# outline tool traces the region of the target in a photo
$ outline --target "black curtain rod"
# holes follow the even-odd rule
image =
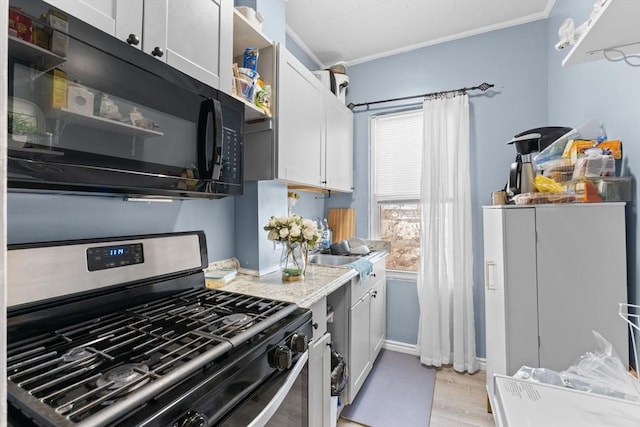
[[[478,90],[485,91],[494,86],[494,84],[490,84],[485,82],[477,86],[445,91],[429,93],[420,95],[402,97],[383,100],[361,103],[353,104],[355,103],[350,103],[347,107],[352,110],[357,107],[362,106],[368,106],[376,104],[409,99],[415,98],[444,95],[450,93],[462,92],[464,93],[468,91],[474,90]]]

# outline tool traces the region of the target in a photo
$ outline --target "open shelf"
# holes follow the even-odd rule
[[[233,36],[233,57],[243,56],[246,47],[255,47],[261,49],[272,45],[272,42],[265,36],[251,25],[244,16],[234,9]]]
[[[127,135],[143,137],[149,137],[162,136],[165,134],[159,131],[141,128],[130,124],[100,117],[81,114],[63,108],[59,109],[52,109],[47,114],[48,118],[67,120],[71,123],[74,123],[101,130]]]
[[[8,34],[8,49],[11,53],[11,55],[29,63],[41,70],[50,70],[65,62],[66,58],[57,55],[48,50],[41,47],[25,41],[14,36]]]
[[[562,65],[579,63],[603,59],[607,59],[604,55],[604,51],[611,49],[616,49],[627,55],[635,55],[640,54],[640,26],[638,22],[640,15],[640,1],[610,0],[600,10],[598,15],[594,17],[590,25],[584,32],[563,61]]]
[[[242,102],[245,106],[245,122],[262,119],[269,117],[263,112],[263,110],[259,108],[255,105],[240,97],[233,95],[232,96],[236,99]]]

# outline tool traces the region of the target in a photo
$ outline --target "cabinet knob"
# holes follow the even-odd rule
[[[319,326],[320,325],[316,322],[315,321],[312,325],[313,328],[317,330]]]
[[[377,297],[377,291],[373,291],[372,293],[372,297],[375,298]]]
[[[136,46],[140,43],[140,41],[139,37],[134,34],[130,34],[126,40],[127,43],[131,45]]]
[[[371,273],[371,276],[375,278],[376,276],[376,274],[375,273]]]
[[[160,47],[156,46],[152,51],[151,54],[154,56],[158,57],[162,57],[164,53],[162,49]]]

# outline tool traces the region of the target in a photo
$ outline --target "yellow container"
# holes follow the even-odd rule
[[[68,103],[67,99],[68,86],[66,73],[63,71],[58,69],[54,69],[44,78],[46,78],[43,89],[43,94],[44,98],[43,105],[48,108],[56,109],[67,108]]]

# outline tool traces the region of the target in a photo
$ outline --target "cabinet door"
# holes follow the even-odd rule
[[[122,41],[126,42],[136,49],[142,49],[142,45],[143,5],[143,0],[114,0],[115,26],[115,37]],[[139,41],[136,44],[135,40]]]
[[[280,46],[278,54],[278,79],[277,117],[278,121],[277,132],[277,178],[288,182],[311,185],[317,187],[325,185],[324,170],[324,134],[321,83],[312,73],[289,52]]]
[[[118,12],[119,7],[134,9],[139,7],[140,11],[140,20],[137,26],[141,27],[142,9],[142,0],[76,0],[46,0],[46,2],[75,17],[113,36],[116,35],[116,22],[120,17]]]
[[[485,310],[487,387],[489,394],[493,395],[493,374],[513,375],[522,365],[539,367],[538,350],[537,295],[535,216],[535,210],[531,208],[490,208],[483,209],[484,256],[485,266]]]
[[[536,228],[538,239],[538,297],[540,340],[540,366],[560,371],[569,368],[581,355],[598,347],[591,330],[597,331],[612,345],[625,366],[628,361],[628,334],[626,324],[618,315],[618,303],[627,302],[625,223],[624,204],[590,205],[580,205],[536,208]]]
[[[230,2],[219,0],[195,0],[189,1],[145,0],[144,5],[143,36],[143,50],[185,73],[215,88],[221,88],[221,73],[228,69],[228,76],[225,80],[225,84],[231,85],[231,67],[232,7]]]
[[[324,427],[329,425],[331,397],[331,380],[330,376],[331,368],[331,334],[325,333],[319,340],[312,342],[309,351],[309,380],[308,387],[309,393],[308,397],[309,405],[309,427]]]
[[[349,403],[353,402],[360,388],[364,382],[371,368],[370,356],[371,342],[370,315],[371,317],[370,302],[370,295],[367,294],[361,299],[350,310],[350,335],[349,388]]]
[[[336,97],[331,93],[325,90],[325,116],[326,172],[327,188],[335,190],[351,192],[353,185],[353,112],[348,108]]]
[[[377,282],[372,289],[371,294],[371,360],[372,364],[376,359],[384,343],[386,332],[386,278],[382,276]]]

